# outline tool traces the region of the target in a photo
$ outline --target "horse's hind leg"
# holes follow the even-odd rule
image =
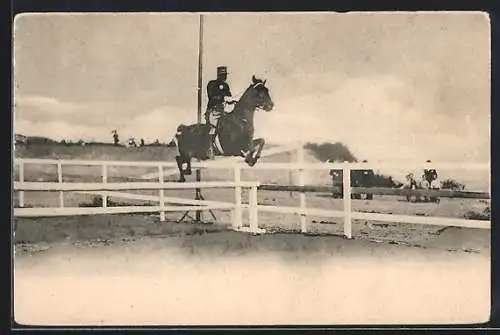
[[[182,168],[182,163],[181,156],[177,156],[175,157],[179,171],[180,176],[178,181],[181,182],[185,182],[186,180],[184,174],[184,170]]]
[[[191,175],[192,174],[191,165],[191,159],[185,159],[184,162],[186,162],[186,169],[184,173],[187,175]]]

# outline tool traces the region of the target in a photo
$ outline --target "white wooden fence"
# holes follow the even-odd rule
[[[262,233],[266,231],[258,228],[258,219],[257,206],[252,206],[249,213],[249,227],[243,227],[241,196],[242,189],[249,189],[250,204],[257,204],[257,192],[258,182],[243,181],[235,182],[191,182],[187,183],[165,182],[163,177],[163,168],[173,164],[160,162],[89,161],[83,160],[19,159],[15,159],[18,166],[19,181],[14,181],[14,191],[19,192],[19,207],[14,208],[14,216],[21,217],[32,217],[55,216],[112,214],[141,213],[160,213],[160,221],[165,221],[165,212],[172,212],[196,210],[209,210],[213,209],[228,210],[232,212],[232,224],[234,230],[255,233]],[[234,188],[237,194],[235,203],[195,200],[172,197],[165,197],[164,191],[176,189],[206,189],[208,188]],[[122,182],[108,183],[108,172],[109,166],[127,166],[158,167],[159,182]],[[97,183],[63,182],[63,165],[102,166],[102,182]],[[59,207],[39,208],[25,208],[24,191],[59,191]],[[25,182],[25,168],[27,164],[57,165],[57,176],[58,182]],[[64,207],[64,191],[83,193],[98,194],[102,195],[103,200],[102,207]],[[107,196],[142,200],[159,201],[159,206],[129,206],[107,207]],[[121,190],[158,190],[159,196],[153,196],[120,192],[113,192]],[[168,206],[164,203],[174,203],[181,204],[181,206]]]
[[[351,195],[351,170],[361,169],[402,168],[422,168],[480,170],[489,169],[489,164],[421,163],[304,163],[304,150],[301,145],[297,152],[297,162],[283,163],[259,163],[251,168],[240,162],[215,161],[193,162],[192,168],[234,169],[234,182],[215,182],[169,183],[164,181],[164,168],[177,167],[175,162],[142,162],[32,159],[16,159],[19,169],[19,181],[14,183],[14,190],[19,192],[19,208],[14,208],[14,216],[88,215],[118,213],[160,212],[160,219],[165,221],[165,212],[172,211],[219,209],[230,209],[233,213],[233,225],[235,229],[252,232],[265,232],[258,225],[258,211],[292,214],[299,215],[301,231],[307,232],[307,216],[339,217],[344,219],[344,235],[348,238],[352,238],[352,220],[361,220],[391,222],[490,229],[492,223],[488,220],[475,220],[441,217],[432,217],[356,212],[352,210]],[[299,207],[261,205],[257,204],[257,190],[260,183],[240,180],[243,169],[261,169],[299,171],[298,186],[304,185],[306,171],[343,169],[343,211],[313,208],[306,208],[306,192],[299,192]],[[235,188],[235,203],[174,198],[165,198],[164,189],[185,189],[188,188]],[[157,167],[158,182],[107,183],[109,166]],[[64,165],[102,166],[102,183],[63,183],[62,174]],[[57,164],[58,183],[42,183],[24,182],[24,168],[26,164]],[[82,193],[100,194],[103,198],[103,208],[64,208],[63,191],[78,191]],[[24,208],[24,191],[59,191],[59,208]],[[158,206],[141,206],[107,207],[107,196],[160,202]],[[113,191],[151,188],[159,191],[159,197],[119,192]],[[249,211],[250,228],[244,228],[242,224],[242,213],[244,209]],[[242,188],[249,188],[249,204],[242,203]],[[187,206],[165,206],[165,201],[186,205]]]

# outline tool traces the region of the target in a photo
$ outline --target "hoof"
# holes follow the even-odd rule
[[[206,154],[206,159],[213,160],[215,159],[215,153],[213,148],[209,148],[209,149]]]
[[[252,167],[256,164],[256,160],[251,158],[249,159],[247,159],[245,160],[250,167]]]
[[[183,183],[187,180],[184,178],[180,178],[179,177],[178,182]]]

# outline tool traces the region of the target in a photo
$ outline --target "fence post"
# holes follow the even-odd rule
[[[305,213],[306,205],[306,192],[299,192],[300,212],[300,225],[302,234],[307,232],[307,218]],[[302,144],[297,150],[297,160],[299,165],[302,165],[304,162],[304,152]],[[305,172],[303,168],[298,170],[299,175],[298,180],[299,186],[304,186],[305,182]]]
[[[22,159],[20,159],[18,160],[19,164],[19,180],[20,182],[24,182],[24,163]],[[24,191],[20,191],[19,194],[19,207],[24,207],[25,203],[24,198]]]
[[[164,200],[164,190],[163,188],[159,190],[160,210],[160,220],[161,222],[165,221]],[[162,184],[164,183],[164,174],[163,165],[160,164],[158,167],[159,183]]]
[[[103,164],[102,167],[102,183],[107,183],[107,164]],[[105,209],[107,206],[107,202],[108,196],[107,198],[106,192],[103,193],[105,193],[102,197],[102,205]]]
[[[254,233],[258,233],[259,232],[258,223],[258,209],[257,192],[257,188],[256,186],[252,186],[249,191],[249,218],[250,232]]]
[[[352,239],[351,212],[351,172],[349,162],[344,161],[343,172],[343,192],[344,214],[344,234],[348,239]]]
[[[58,177],[58,182],[61,183],[63,182],[62,173],[62,163],[60,162],[57,163]],[[59,193],[59,207],[63,208],[64,206],[64,193],[65,192],[61,191]]]
[[[241,170],[240,166],[236,164],[234,167],[234,181],[236,185],[235,188],[235,206],[233,212],[233,227],[234,229],[238,229],[242,227],[242,188],[243,187],[239,186],[241,181]]]

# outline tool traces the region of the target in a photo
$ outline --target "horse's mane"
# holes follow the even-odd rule
[[[248,93],[250,89],[254,88],[258,85],[261,84],[265,84],[264,80],[253,77],[254,81],[253,83],[252,83],[246,88],[241,97],[235,105],[231,114],[237,115],[241,115],[244,111],[244,109],[242,105],[243,103],[241,102],[243,99]]]

